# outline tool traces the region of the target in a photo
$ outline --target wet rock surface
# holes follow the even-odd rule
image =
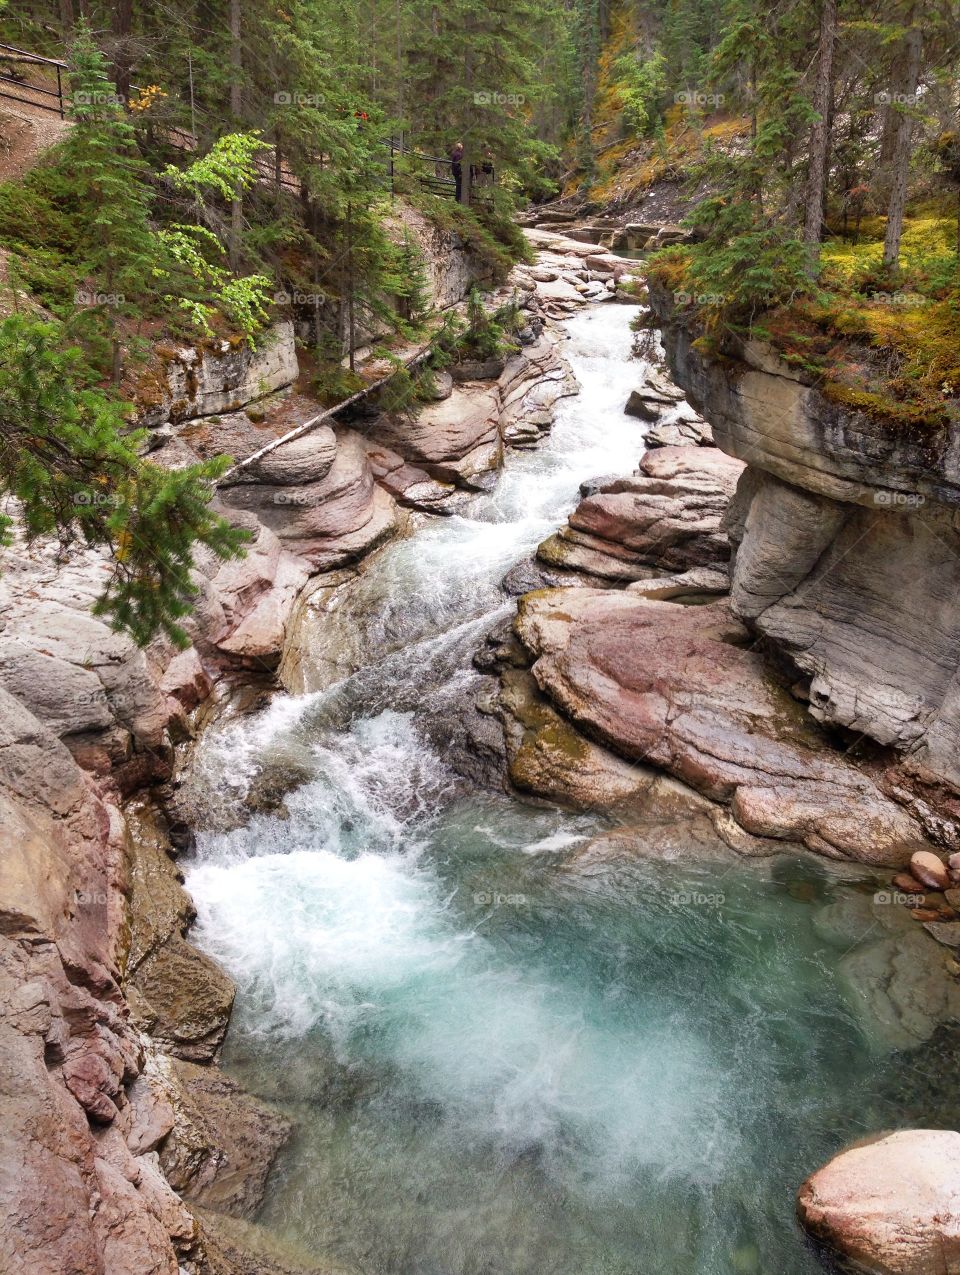
[[[825,855],[898,865],[906,861],[921,830],[914,820],[882,794],[874,781],[840,756],[770,672],[761,656],[750,648],[749,635],[723,602],[697,608],[652,601],[628,593],[560,588],[528,595],[520,603],[516,632],[532,660],[532,673],[545,697],[582,731],[629,760],[656,764],[713,799],[728,804],[736,823],[753,835],[802,841],[809,848]]]
[[[950,1130],[903,1130],[848,1148],[811,1176],[801,1188],[798,1199],[798,1217],[809,1233],[839,1257],[856,1264],[857,1269],[894,1275],[947,1275],[960,1269],[960,1134]]]
[[[650,568],[679,572],[694,567],[723,565],[730,556],[730,544],[722,520],[743,467],[715,448],[664,447],[646,452],[635,476],[604,482],[583,499],[562,529],[538,547],[538,557],[548,565],[577,570],[609,580],[624,582],[650,577]]]

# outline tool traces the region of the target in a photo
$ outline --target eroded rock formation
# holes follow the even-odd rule
[[[653,287],[652,302],[665,327],[664,339],[673,376],[710,421],[717,446],[747,464],[728,522],[734,550],[732,605],[753,631],[766,637],[809,679],[810,710],[820,718],[899,749],[916,773],[960,787],[960,689],[960,534],[955,523],[960,502],[960,435],[955,425],[934,432],[912,430],[836,404],[757,340],[735,345],[721,362],[705,356],[693,345],[694,336],[673,313],[669,298]]]

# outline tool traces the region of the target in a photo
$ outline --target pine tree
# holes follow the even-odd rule
[[[14,315],[0,323],[0,491],[18,499],[21,525],[27,537],[58,535],[62,540],[77,535],[90,544],[111,550],[114,570],[94,610],[144,645],[160,631],[182,645],[187,639],[180,622],[190,610],[195,591],[191,576],[198,544],[223,557],[237,556],[247,535],[211,511],[212,481],[229,465],[227,458],[170,471],[140,457],[138,451],[145,434],[127,430],[124,405],[88,385],[80,351],[64,347],[61,326]],[[0,515],[0,534],[10,534],[11,518]]]

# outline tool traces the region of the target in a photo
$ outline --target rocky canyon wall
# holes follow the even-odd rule
[[[716,445],[746,464],[726,521],[733,545],[732,602],[735,613],[783,654],[806,680],[811,711],[819,720],[897,748],[909,770],[952,789],[960,788],[960,424],[936,431],[881,422],[835,403],[758,341],[740,342],[721,358],[702,354],[668,294],[653,286],[650,303],[661,325],[671,374],[711,424]]]
[[[185,839],[174,788],[176,754],[231,691],[272,687],[306,588],[349,570],[392,535],[404,533],[410,509],[436,509],[494,481],[506,447],[530,445],[550,425],[554,400],[573,389],[530,284],[523,346],[490,381],[440,381],[436,402],[397,421],[380,414],[350,425],[322,423],[244,467],[216,494],[217,508],[252,533],[246,557],[226,564],[201,554],[191,580],[197,595],[185,651],[161,639],[142,651],[91,613],[112,564],[99,550],[17,542],[0,555],[0,1146],[0,1268],[11,1275],[320,1275],[315,1259],[292,1252],[249,1220],[261,1202],[269,1168],[291,1129],[278,1113],[244,1093],[216,1066],[235,995],[231,980],[187,939],[194,912],[175,859]],[[282,321],[252,350],[225,341],[166,351],[141,403],[152,459],[174,467],[224,453],[242,461],[318,414],[319,404],[299,388],[293,324]],[[460,286],[447,267],[438,297]]]

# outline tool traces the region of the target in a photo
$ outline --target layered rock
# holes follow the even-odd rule
[[[704,355],[694,344],[695,336],[675,314],[669,298],[654,286],[651,301],[665,326],[664,339],[672,372],[691,400],[709,418],[717,446],[748,464],[730,518],[730,533],[737,545],[733,574],[733,606],[755,632],[766,636],[809,680],[810,709],[822,719],[897,748],[919,777],[960,787],[960,694],[957,671],[960,660],[960,533],[955,525],[960,499],[960,434],[956,425],[921,432],[872,418],[833,402],[760,341],[734,342],[721,361]]]
[[[381,416],[368,432],[436,480],[462,486],[482,489],[489,484],[487,477],[501,467],[503,458],[503,442],[499,431],[500,397],[497,383],[470,382],[454,386],[450,396],[444,400],[425,405],[414,413]]]
[[[547,564],[584,572],[611,581],[624,582],[648,578],[656,570],[684,571],[694,567],[722,566],[730,555],[730,545],[721,523],[743,466],[715,448],[665,447],[646,452],[635,476],[602,482],[584,498],[569,518],[568,525],[540,545],[537,556]]]
[[[694,607],[651,601],[630,593],[574,588],[533,593],[522,599],[515,629],[532,662],[532,675],[549,702],[588,736],[628,760],[656,765],[729,809],[740,828],[756,836],[798,841],[820,854],[898,866],[907,861],[921,832],[918,823],[883,794],[873,779],[839,755],[771,674],[761,656],[749,646],[749,634],[723,603]]]
[[[236,411],[245,405],[295,381],[299,372],[293,325],[289,320],[280,320],[260,335],[255,349],[243,340],[210,339],[194,345],[158,348],[158,364],[151,376],[143,379],[138,396],[142,424],[152,428],[168,422],[181,422],[192,418]]]
[[[259,522],[273,532],[286,548],[308,564],[313,571],[327,570],[355,560],[388,538],[398,529],[396,506],[389,494],[376,483],[362,438],[350,430],[340,430],[336,435],[327,427],[320,427],[269,452],[264,458],[238,472],[236,478],[221,488],[221,497],[228,507],[253,513]],[[289,471],[286,467],[288,449],[292,460]]]
[[[598,249],[596,245],[550,231],[529,229],[526,233],[531,242],[538,250],[536,265],[515,267],[510,278],[515,287],[531,296],[543,313],[552,318],[563,318],[578,310],[587,302],[612,299],[616,296],[619,285],[629,279],[627,263],[623,259]]]
[[[124,844],[121,821],[55,735],[6,692],[0,690],[0,899],[0,978],[4,1011],[0,1024],[0,1093],[3,1152],[0,1162],[3,1269],[14,1275],[61,1275],[65,1271],[177,1275],[178,1255],[189,1255],[197,1241],[196,1225],[159,1171],[154,1150],[164,1124],[159,1121],[156,1137],[141,1125],[135,1137],[125,1137],[126,1094],[142,1068],[143,1050],[123,999],[118,961],[123,921]]]
[[[943,1130],[904,1130],[862,1142],[844,1150],[805,1182],[798,1196],[798,1218],[813,1237],[838,1256],[862,1270],[890,1275],[948,1275],[960,1271],[960,1133]]]
[[[555,405],[561,398],[577,392],[577,386],[553,336],[538,323],[526,344],[504,361],[494,361],[489,379],[455,379],[448,394],[409,413],[383,413],[364,429],[368,456],[378,475],[378,481],[406,504],[438,513],[457,488],[470,491],[489,489],[503,463],[505,445],[522,447],[535,445],[553,423]],[[478,376],[486,370],[479,366],[469,370]]]

